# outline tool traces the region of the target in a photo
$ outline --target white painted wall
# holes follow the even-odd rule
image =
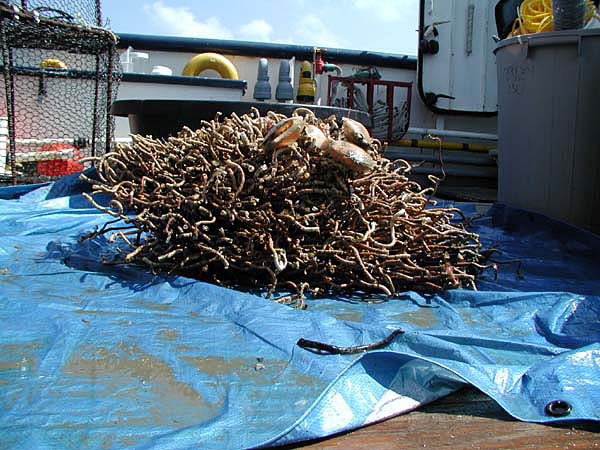
[[[473,132],[496,133],[496,117],[491,118],[456,116],[439,116],[428,109],[421,100],[417,91],[417,72],[413,70],[384,67],[378,69],[384,80],[413,82],[410,127],[423,128],[434,128],[438,127],[457,130],[465,130]],[[253,101],[253,93],[258,71],[258,62],[259,58],[233,55],[225,55],[235,66],[241,79],[247,81],[248,87],[242,100]],[[174,75],[179,75],[188,60],[192,58],[196,53],[149,51],[149,60],[144,67],[145,71],[150,71],[153,65],[167,66],[172,69]],[[159,98],[164,98],[169,95],[176,95],[176,90],[168,94],[164,85],[148,85],[142,92],[146,99]],[[269,81],[272,88],[272,101],[275,101],[275,90],[277,85],[279,66],[281,59],[270,58],[268,67]],[[327,101],[327,82],[329,74],[317,75],[317,101],[324,105]],[[363,67],[350,64],[341,64],[343,77],[350,75]],[[185,94],[195,99],[209,94],[203,92],[201,87],[192,87]],[[130,83],[122,82],[118,95],[119,100],[126,98],[131,89]],[[296,89],[298,82],[301,60],[295,60],[293,66],[294,77],[292,83]],[[123,137],[127,135],[123,128],[122,121],[116,137]],[[220,76],[215,71],[204,71],[201,76]],[[231,99],[231,93],[220,92],[223,100]],[[134,49],[138,51],[147,51],[143,49]]]
[[[423,91],[450,95],[456,99],[439,98],[436,107],[456,111],[497,112],[497,80],[495,56],[493,52],[495,45],[492,36],[496,34],[494,11],[497,0],[426,0],[425,4],[424,17],[424,30],[435,28],[439,34],[436,38],[431,34],[427,39],[435,39],[439,44],[439,54],[423,54]],[[472,27],[469,19],[472,15]]]

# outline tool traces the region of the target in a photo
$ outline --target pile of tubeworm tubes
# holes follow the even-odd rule
[[[245,115],[216,116],[212,121],[202,121],[196,130],[185,127],[176,135],[161,140],[137,135],[130,144],[120,145],[94,160],[98,179],[82,178],[92,184],[91,194],[83,194],[95,207],[113,217],[103,226],[81,237],[90,240],[102,235],[117,246],[112,254],[103,258],[106,264],[139,264],[157,273],[182,275],[229,287],[263,291],[271,299],[303,307],[305,292],[317,297],[327,295],[378,295],[390,298],[405,290],[431,293],[459,287],[475,287],[476,277],[490,267],[477,234],[468,231],[460,209],[437,207],[432,195],[437,187],[434,176],[430,187],[423,188],[409,177],[411,165],[403,160],[388,160],[384,156],[385,145],[370,136],[365,126],[351,119],[317,118],[309,109],[299,108],[289,117],[272,112],[262,116],[254,107]],[[100,193],[112,196],[108,206],[101,205],[93,196]]]

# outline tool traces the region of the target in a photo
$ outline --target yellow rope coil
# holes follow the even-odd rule
[[[553,23],[552,0],[524,0],[519,9],[519,17],[515,20],[509,37],[526,34],[553,31],[554,24]],[[586,18],[585,20],[586,24],[594,16],[598,17],[598,12],[591,0],[587,0]]]
[[[63,69],[67,69],[67,65],[61,60],[56,58],[48,58],[41,61],[40,66],[40,67],[44,68]]]

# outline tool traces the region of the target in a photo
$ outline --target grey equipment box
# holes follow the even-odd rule
[[[600,29],[588,29],[533,34],[502,40],[496,47],[498,78],[498,154],[498,200],[510,205],[542,213],[600,234]]]

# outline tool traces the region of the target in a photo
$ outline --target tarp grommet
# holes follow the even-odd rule
[[[570,414],[572,410],[572,406],[569,402],[562,400],[555,400],[548,403],[545,407],[545,413],[550,416],[557,417],[562,417],[566,416]]]

